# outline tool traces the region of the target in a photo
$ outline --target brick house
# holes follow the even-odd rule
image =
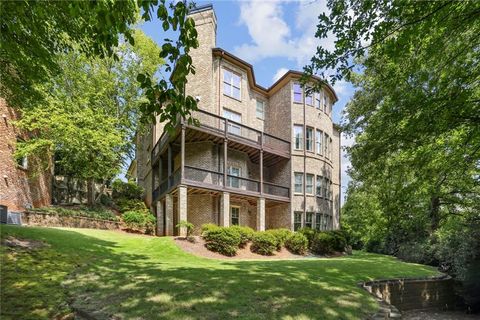
[[[38,159],[30,158],[26,158],[16,161],[13,155],[16,147],[17,141],[28,138],[14,126],[14,121],[19,118],[19,113],[7,105],[6,101],[0,97],[0,201],[0,205],[8,207],[8,211],[19,212],[28,208],[46,206],[50,205],[52,196],[52,175],[51,170],[46,170],[38,163]]]
[[[326,84],[321,93],[306,95],[299,83],[302,72],[290,71],[268,88],[256,84],[253,67],[247,62],[216,46],[216,17],[211,4],[194,9],[189,15],[195,20],[200,46],[191,53],[197,73],[188,79],[186,93],[197,98],[199,110],[192,115],[200,121],[199,127],[179,122],[173,135],[163,132],[163,123],[158,123],[151,127],[148,133],[138,137],[136,162],[138,183],[146,189],[146,202],[157,214],[159,235],[183,234],[185,230],[176,230],[175,225],[182,220],[188,220],[198,227],[205,223],[213,223],[224,226],[235,224],[249,226],[257,230],[282,227],[295,230],[301,227],[309,227],[323,230],[339,228],[340,194],[340,133],[337,126],[332,122],[332,106],[338,99],[332,87]]]

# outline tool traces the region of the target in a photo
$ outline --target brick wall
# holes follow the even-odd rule
[[[27,160],[27,167],[23,168],[19,166],[13,156],[16,147],[17,137],[26,138],[12,123],[19,118],[19,114],[15,112],[12,108],[8,107],[4,99],[0,97],[0,200],[0,204],[7,206],[10,211],[23,211],[25,208],[46,206],[50,204],[51,200],[51,169],[44,166],[38,159],[30,156]]]

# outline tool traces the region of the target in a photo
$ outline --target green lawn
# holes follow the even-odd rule
[[[437,274],[433,268],[421,265],[403,263],[391,257],[355,252],[352,256],[339,258],[272,261],[240,261],[212,260],[195,257],[178,249],[171,239],[129,235],[117,232],[85,229],[56,229],[1,226],[1,237],[14,236],[18,238],[42,240],[51,246],[38,249],[12,249],[1,246],[1,319],[34,319],[55,318],[71,312],[71,306],[88,311],[99,319],[224,319],[228,318],[245,319],[360,319],[376,309],[376,303],[369,295],[357,286],[358,281],[394,277],[417,277]]]

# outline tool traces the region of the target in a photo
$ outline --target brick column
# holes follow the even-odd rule
[[[228,227],[230,224],[230,194],[227,192],[223,192],[220,197],[220,218],[219,225],[222,226]]]
[[[157,223],[156,228],[156,235],[159,236],[163,236],[164,234],[164,219],[163,205],[162,201],[157,201],[157,208],[156,213]]]
[[[257,226],[257,231],[265,231],[265,198],[258,198],[257,203],[257,223],[256,228]]]
[[[173,216],[173,196],[170,194],[166,194],[165,201],[165,214],[166,218],[165,229],[165,235],[168,236],[172,236],[174,235]]]
[[[178,187],[178,220],[179,224],[182,221],[187,221],[187,187],[183,185],[182,185]],[[179,236],[184,237],[186,237],[187,233],[187,229],[183,227],[179,229]]]

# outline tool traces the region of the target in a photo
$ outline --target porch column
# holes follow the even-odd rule
[[[220,218],[219,225],[221,226],[228,227],[230,224],[230,194],[227,192],[223,192],[220,197]]]
[[[257,203],[257,231],[265,231],[265,198],[258,198]]]
[[[187,187],[183,185],[182,185],[178,187],[178,219],[177,219],[179,223],[182,221],[187,221]],[[183,227],[179,229],[179,236],[184,237],[188,236],[187,235],[187,229]]]
[[[223,158],[224,162],[223,167],[223,186],[226,187],[227,185],[227,173],[228,173],[227,169],[228,163],[227,165],[228,151],[228,141],[225,137],[224,142],[224,147]]]
[[[173,195],[171,194],[166,194],[165,201],[165,213],[166,217],[165,234],[167,236],[173,236],[174,232],[173,225]]]
[[[157,201],[156,218],[157,218],[156,233],[157,236],[163,236],[164,234],[164,217],[163,206],[162,201]]]

